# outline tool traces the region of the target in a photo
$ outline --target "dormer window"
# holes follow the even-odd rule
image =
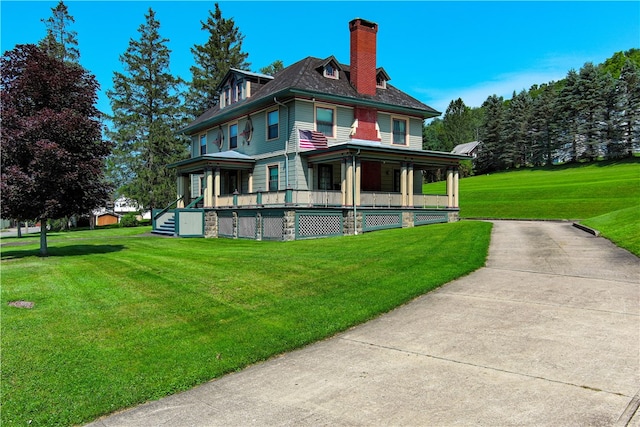
[[[324,69],[324,76],[328,78],[337,79],[339,78],[339,73],[337,68],[336,68],[331,64],[327,64]]]
[[[376,78],[376,87],[379,88],[386,89],[386,79],[380,74],[378,74]]]

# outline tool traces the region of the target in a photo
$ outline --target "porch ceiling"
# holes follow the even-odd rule
[[[191,173],[204,170],[208,168],[218,168],[234,170],[249,170],[253,169],[256,162],[255,158],[233,151],[228,151],[224,152],[207,154],[197,157],[170,164],[167,167],[171,169],[176,169],[180,173]]]
[[[334,161],[355,155],[358,159],[399,162],[410,162],[417,166],[439,167],[454,166],[459,165],[460,161],[470,159],[471,157],[463,155],[442,152],[421,150],[415,150],[397,147],[383,146],[378,143],[365,142],[361,143],[348,142],[343,144],[334,145],[326,149],[316,150],[301,152],[301,155],[307,156],[309,162],[316,163]]]

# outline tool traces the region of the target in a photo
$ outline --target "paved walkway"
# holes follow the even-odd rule
[[[596,238],[565,223],[497,221],[494,226],[490,254],[486,267],[424,296],[384,316],[329,339],[235,373],[185,392],[96,421],[93,426],[269,426],[359,426],[453,426],[477,425],[492,426],[522,425],[539,426],[640,426],[640,392],[640,269],[638,258],[600,238]]]

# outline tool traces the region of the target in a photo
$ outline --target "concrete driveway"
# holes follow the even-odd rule
[[[487,266],[370,322],[329,339],[184,392],[96,421],[92,426],[266,426],[359,425],[450,426],[479,425],[488,426],[526,425],[535,426],[640,426],[640,414],[636,413],[640,398],[640,268],[638,258],[600,238],[596,238],[565,223],[495,221]]]

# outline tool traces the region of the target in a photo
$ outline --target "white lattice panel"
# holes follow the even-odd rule
[[[391,226],[397,226],[401,225],[400,215],[394,214],[370,214],[365,216],[365,227],[368,228],[384,227]]]
[[[238,237],[247,238],[256,238],[256,228],[257,230],[256,221],[256,217],[244,217],[240,216],[238,220],[239,224],[238,225]]]
[[[274,238],[281,239],[283,235],[284,222],[284,218],[280,217],[276,217],[264,216],[262,220],[263,226],[262,238]]]
[[[341,216],[335,215],[299,215],[298,220],[298,235],[302,237],[309,236],[322,236],[342,234],[342,225]]]
[[[219,217],[219,226],[218,224],[219,229],[218,231],[219,235],[228,236],[233,236],[233,217]]]

